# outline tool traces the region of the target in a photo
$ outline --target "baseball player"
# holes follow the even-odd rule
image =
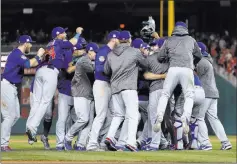
[[[48,141],[48,136],[52,123],[53,111],[54,107],[53,104],[54,106],[53,98],[47,108],[44,118],[43,126],[44,130],[43,131],[43,135],[41,135],[41,140],[43,144],[45,149],[48,150],[50,149],[50,145]],[[33,78],[30,88],[30,107],[32,108],[35,102],[34,101],[33,92],[34,80]],[[49,59],[49,55],[46,55],[45,58],[45,60],[39,64],[37,68],[36,67],[36,71],[38,71],[38,69],[45,65],[47,65]],[[29,140],[28,139],[28,143],[32,145],[34,142],[35,141]],[[32,112],[31,112],[28,118],[29,121],[32,117]]]
[[[149,92],[150,90],[149,96],[149,100],[148,113],[150,116],[152,128],[154,128],[157,114],[157,107],[159,102],[160,104],[159,100],[161,96],[162,90],[163,85],[165,76],[163,74],[167,72],[169,65],[169,64],[167,61],[162,63],[157,60],[157,57],[159,52],[155,52],[155,53],[149,56],[148,56],[147,60],[148,60],[148,71],[154,74],[158,74],[158,78],[152,78],[149,73],[145,73],[144,75],[145,79],[149,80],[153,80],[150,85],[150,87]],[[151,151],[155,151],[159,149],[160,142],[161,136],[161,131],[157,132],[152,131],[152,138],[151,143],[147,146],[142,149],[144,150]]]
[[[148,92],[149,86],[149,82],[145,80],[144,81],[143,74],[144,73],[143,71],[139,71],[138,90],[139,110],[139,122],[138,120],[139,123],[142,118],[144,125],[144,127],[141,136],[138,138],[137,143],[137,148],[140,149],[143,145],[147,144],[150,139],[151,135],[151,131],[152,131],[151,127],[149,123],[147,110],[149,95],[149,90]],[[116,147],[117,151],[125,151],[129,150],[125,147],[128,136],[128,120],[125,119],[123,123],[121,132],[117,144],[116,142]],[[149,52],[148,48],[149,48],[148,44],[144,43],[141,39],[138,38],[134,40],[133,41],[131,45],[133,47],[139,49],[145,58],[148,56]],[[149,127],[150,133],[150,137],[148,137],[148,125]]]
[[[208,57],[208,53],[206,51],[206,47],[203,43],[199,42],[198,44],[204,57],[201,60],[197,65],[196,69],[197,73],[200,78],[205,94],[204,106],[200,112],[200,117],[203,119],[200,119],[198,123],[199,127],[199,135],[200,135],[202,139],[200,148],[205,150],[206,149],[211,149],[212,147],[208,137],[208,134],[206,126],[204,119],[206,114],[208,121],[209,121],[212,128],[218,138],[221,142],[222,145],[221,150],[228,150],[232,148],[232,146],[227,137],[223,126],[218,118],[217,113],[217,106],[219,95],[218,89],[217,89],[215,80],[214,71],[212,64]]]
[[[148,104],[149,93],[148,88],[146,89],[143,87],[148,85],[142,85],[144,82],[140,81],[138,83],[138,87],[139,104],[139,109],[141,113],[141,117],[143,118],[144,126],[142,133],[137,140],[137,145],[138,149],[140,149],[144,146],[150,143],[152,135],[152,129],[151,124],[150,117],[147,110]],[[135,48],[140,49],[142,53],[142,50],[147,49],[149,48],[146,43],[144,43],[142,39],[138,38],[134,39],[131,46]],[[142,54],[145,56],[148,56],[148,52],[146,55]],[[146,100],[147,101],[142,101],[142,100]],[[141,90],[139,90],[140,87]],[[149,88],[149,83],[148,86]],[[145,83],[146,84],[146,81]]]
[[[39,49],[36,56],[35,57],[31,59],[26,59],[28,58],[24,55],[28,53],[29,53],[32,46],[31,42],[33,42],[30,36],[26,35],[21,35],[18,41],[19,44],[18,47],[13,50],[9,55],[7,60],[6,65],[1,77],[1,112],[3,120],[1,124],[1,151],[11,151],[11,148],[9,146],[9,141],[12,127],[20,117],[20,109],[18,96],[20,88],[19,88],[21,84],[24,72],[24,68],[36,67],[41,61],[41,57],[44,55],[45,51],[42,47]]]
[[[91,130],[93,121],[94,119],[94,107],[95,105],[93,100],[90,107],[91,111],[89,116],[89,120],[88,123],[84,129],[78,134],[78,138],[74,145],[74,149],[77,150],[81,151],[85,151],[86,149],[87,144],[89,139],[89,134]],[[88,55],[93,57],[92,60],[93,66],[94,64],[94,58],[99,48],[97,44],[92,42],[85,47]],[[94,72],[90,72],[92,73],[87,73],[87,75],[90,81],[90,83],[92,86],[95,80],[94,77]],[[101,149],[100,151],[102,151]]]
[[[193,72],[194,64],[198,63],[202,57],[200,50],[195,40],[190,36],[188,32],[187,25],[183,22],[177,22],[173,31],[172,36],[167,39],[162,47],[158,56],[158,60],[161,61],[169,59],[169,68],[164,84],[161,96],[158,105],[157,110],[158,112],[156,124],[153,130],[156,132],[160,131],[161,127],[161,123],[163,120],[163,118],[168,101],[173,92],[174,88],[180,83],[182,87],[185,97],[184,112],[181,118],[183,124],[182,125],[186,134],[189,132],[189,128],[188,123],[190,119],[188,116],[190,115],[193,105],[193,95],[194,91]]]
[[[95,54],[85,53],[85,50],[81,44],[76,44],[76,49],[84,51],[84,55],[81,56],[78,60],[76,64],[76,67],[74,76],[71,83],[72,87],[71,87],[73,99],[74,99],[74,107],[76,112],[77,118],[77,120],[72,126],[66,135],[64,140],[64,144],[65,150],[72,150],[72,141],[74,137],[75,134],[85,128],[89,121],[91,111],[92,113],[93,111],[92,107],[91,109],[91,105],[93,102],[93,96],[91,84],[89,79],[87,75],[87,73],[93,73],[94,71],[94,67],[92,62],[90,61],[95,59]],[[82,145],[77,145],[76,150],[83,150],[86,148],[81,148]]]
[[[76,46],[74,47],[70,49],[64,49],[65,53],[64,65],[59,74],[57,87],[59,92],[58,99],[58,119],[56,125],[56,138],[57,136],[56,145],[56,150],[61,151],[65,150],[64,149],[64,141],[66,129],[66,121],[68,118],[69,114],[71,114],[73,109],[74,104],[72,95],[71,94],[71,82],[74,75],[75,66],[75,62],[71,63],[74,56],[76,58],[81,55],[85,52],[80,52],[80,50],[77,50]],[[77,44],[82,44],[85,48],[86,43],[85,39],[81,37],[80,37]],[[73,117],[75,116],[70,116]]]
[[[118,44],[118,38],[119,32],[117,31],[113,31],[108,34],[107,38],[109,41],[107,44],[99,49],[96,55],[95,62],[95,81],[93,87],[93,91],[95,102],[95,108],[96,116],[93,123],[88,144],[87,146],[87,150],[99,150],[97,144],[98,146],[98,139],[99,133],[105,121],[106,116],[110,113],[109,115],[111,116],[113,112],[112,110],[111,89],[109,82],[109,77],[104,74],[104,64],[107,58],[108,53]],[[107,124],[110,124],[110,121],[106,121]],[[108,119],[113,120],[109,118],[108,118]]]
[[[111,81],[112,97],[114,108],[114,115],[105,143],[108,145],[113,144],[113,139],[118,128],[121,122],[125,119],[125,121],[128,120],[128,138],[126,142],[126,146],[129,150],[133,151],[137,151],[136,148],[136,135],[138,123],[138,103],[137,86],[138,70],[138,66],[145,68],[147,68],[147,63],[145,59],[139,51],[134,48],[130,47],[131,41],[131,36],[129,31],[122,31],[119,35],[120,44],[114,50],[110,52],[104,66],[104,71],[106,75],[111,75]]]
[[[76,29],[77,34],[71,39],[69,41],[65,40],[67,35],[66,35],[65,31],[68,30],[61,27],[57,27],[52,30],[52,36],[53,40],[50,42],[51,46],[51,49],[49,50],[50,58],[48,65],[42,67],[37,71],[35,76],[33,97],[35,102],[30,112],[32,112],[32,119],[28,120],[28,124],[26,126],[27,131],[28,139],[34,141],[36,140],[36,135],[38,127],[52,99],[57,87],[58,76],[59,72],[64,66],[65,54],[66,56],[64,49],[70,49],[76,44],[81,33],[83,29],[80,27]]]
[[[191,138],[190,149],[198,149],[198,120],[200,119],[199,114],[200,110],[202,109],[204,104],[205,94],[200,81],[195,72],[194,75],[194,86],[195,84],[194,91],[194,103],[192,111],[192,116],[190,122],[190,128]],[[175,102],[175,108],[172,115],[174,118],[174,132],[176,137],[173,144],[175,145],[175,149],[178,150],[182,150],[184,149],[183,138],[183,130],[182,125],[181,116],[183,112],[184,101],[184,94],[180,85],[179,85],[175,88],[174,92]]]

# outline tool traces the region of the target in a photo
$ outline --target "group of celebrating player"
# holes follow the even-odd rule
[[[32,83],[30,96],[31,110],[26,125],[26,131],[29,145],[37,141],[36,135],[38,127],[44,117],[44,132],[41,139],[46,149],[50,149],[48,135],[52,122],[52,108],[54,94],[58,89],[58,118],[56,126],[56,150],[101,151],[107,150],[116,151],[156,151],[160,149],[182,150],[187,149],[211,150],[212,146],[208,137],[208,130],[204,119],[206,115],[212,128],[222,145],[221,150],[228,150],[232,148],[222,125],[217,116],[217,103],[219,96],[216,86],[211,57],[207,52],[205,45],[189,36],[187,25],[183,22],[177,22],[173,31],[171,37],[154,39],[152,43],[148,44],[138,37],[132,41],[130,31],[111,31],[107,37],[108,43],[100,48],[95,42],[87,43],[81,36],[83,29],[80,27],[76,29],[76,36],[66,41],[66,29],[59,27],[54,28],[52,32],[52,41],[47,45],[46,49],[40,48],[34,58],[27,60],[25,54],[30,52],[32,40],[30,36],[24,35],[19,38],[19,46],[10,53],[1,79],[1,111],[3,118],[1,126],[1,151],[11,151],[9,144],[11,129],[20,116],[20,112],[17,88],[23,77],[24,68],[37,67],[35,77]],[[142,133],[138,135],[138,125],[141,120],[144,124]],[[71,144],[76,135],[77,139],[74,145]]]

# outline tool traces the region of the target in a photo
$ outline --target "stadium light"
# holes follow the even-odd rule
[[[32,14],[33,12],[33,8],[23,8],[23,14]]]

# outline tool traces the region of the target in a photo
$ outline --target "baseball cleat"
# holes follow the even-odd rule
[[[188,120],[185,118],[181,118],[182,122],[183,130],[184,134],[186,134],[186,136],[189,132],[189,127]]]
[[[82,146],[76,146],[75,145],[74,150],[79,151],[86,151],[86,147]]]
[[[106,138],[104,142],[106,145],[108,149],[108,150],[113,151],[117,151],[115,144],[110,138]]]
[[[72,141],[67,141],[65,137],[64,142],[64,146],[65,150],[72,150]]]
[[[34,141],[28,139],[28,144],[33,145]]]
[[[228,150],[232,149],[232,145],[229,143],[227,144],[223,144],[220,150]]]
[[[50,150],[50,146],[48,140],[48,138],[43,135],[41,135],[41,140],[44,146],[45,150]]]
[[[36,135],[32,135],[34,134],[28,129],[27,129],[26,133],[28,137],[28,143],[32,145],[34,143],[32,142],[37,142],[37,140]]]
[[[116,146],[117,151],[131,151],[128,149],[124,146]]]
[[[199,147],[199,150],[206,150],[204,151],[212,150],[212,146],[202,145]]]
[[[139,150],[129,144],[126,144],[125,147],[131,151],[133,152],[137,152]]]
[[[8,146],[1,146],[1,151],[4,152],[9,152],[13,150]]]
[[[148,146],[144,147],[143,146],[143,151],[158,151],[158,148],[151,147],[149,144]]]
[[[56,150],[59,151],[64,151],[66,149],[63,147],[56,147]]]
[[[162,150],[167,150],[168,148],[168,144],[160,144],[159,149]]]

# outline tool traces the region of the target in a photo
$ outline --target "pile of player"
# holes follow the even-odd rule
[[[112,31],[107,35],[108,43],[100,48],[94,42],[88,43],[80,36],[83,28],[77,28],[75,37],[66,41],[66,30],[61,27],[54,28],[52,32],[52,40],[47,46],[46,50],[41,48],[35,58],[29,60],[23,55],[30,50],[32,39],[28,36],[22,36],[19,41],[20,45],[9,55],[5,70],[2,75],[1,88],[1,103],[3,119],[2,125],[1,151],[10,151],[9,142],[11,128],[19,117],[19,104],[17,96],[17,83],[21,82],[23,75],[22,68],[34,67],[38,65],[34,81],[32,83],[30,100],[31,108],[26,127],[29,145],[37,141],[36,136],[39,125],[44,117],[44,134],[40,137],[46,149],[50,149],[48,135],[52,122],[52,103],[54,94],[58,89],[58,118],[56,126],[56,150],[61,151],[65,150],[90,151],[136,151],[140,150],[147,151],[156,151],[160,149],[182,150],[187,149],[211,150],[212,146],[208,137],[208,132],[204,118],[206,116],[222,145],[221,150],[227,150],[232,148],[222,125],[217,116],[217,103],[219,96],[215,80],[211,57],[206,51],[206,46],[189,36],[186,24],[182,22],[177,22],[171,37],[154,39],[151,44],[144,43],[142,39],[138,38],[132,41],[130,31]],[[138,134],[138,126],[141,121],[143,122],[142,132]],[[77,139],[74,145],[72,141],[77,135]]]

